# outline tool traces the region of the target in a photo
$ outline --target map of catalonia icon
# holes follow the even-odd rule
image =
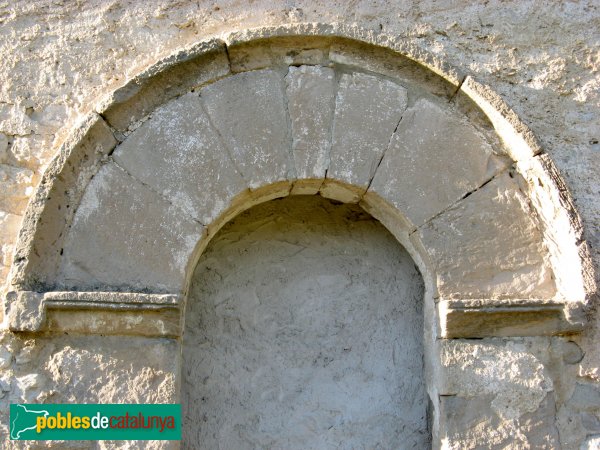
[[[32,409],[30,405],[26,406],[21,404],[11,405],[10,434],[11,439],[16,440],[31,438],[34,438],[35,432],[37,425],[37,418],[40,417],[48,418],[49,412],[40,408]]]

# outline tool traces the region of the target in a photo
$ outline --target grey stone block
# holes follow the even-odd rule
[[[473,126],[454,116],[429,100],[421,99],[405,113],[369,189],[379,194],[399,209],[417,226],[421,224],[460,199],[466,194],[482,185],[500,170],[507,166],[507,161],[495,156],[492,148],[476,130]]]
[[[516,181],[505,172],[468,197],[418,229],[418,233],[424,246],[427,250],[437,272],[438,290],[441,298],[526,298],[549,299],[554,297],[556,290],[546,248],[543,243],[542,236],[535,223],[527,200],[520,191]]]
[[[570,406],[580,411],[597,412],[600,404],[600,387],[589,384],[577,383],[570,401]]]
[[[66,239],[59,281],[67,287],[88,290],[103,288],[141,292],[159,292],[180,293],[183,287],[188,260],[203,233],[203,227],[178,208],[129,175],[114,163],[109,163],[100,170],[88,186],[74,219],[70,232]]]
[[[269,69],[238,74],[216,82],[202,89],[201,97],[212,122],[220,133],[229,149],[237,166],[250,188],[255,189],[262,186],[295,177],[291,153],[291,140],[289,134],[286,108],[284,102],[284,83],[282,75]]]
[[[333,128],[333,136],[329,169],[326,177],[361,187],[366,188],[370,182],[382,157],[388,146],[391,137],[407,106],[407,93],[403,87],[390,81],[373,76],[360,73],[342,75],[338,88]]]
[[[29,290],[42,288],[54,282],[59,266],[65,231],[72,221],[75,206],[79,203],[87,185],[98,169],[101,163],[118,143],[109,127],[101,117],[94,113],[86,116],[73,131],[61,146],[59,151],[48,167],[31,199],[23,220],[18,243],[15,248],[14,261],[10,281],[13,286]]]
[[[246,189],[245,183],[241,177],[216,131],[212,128],[208,116],[203,109],[198,94],[191,93],[172,101],[156,111],[151,119],[146,122],[115,150],[113,155],[116,162],[137,179],[148,185],[195,218],[204,224],[210,224],[228,207],[235,196]]]
[[[180,51],[160,61],[132,79],[100,102],[96,110],[104,116],[109,123],[119,131],[124,131],[165,102],[192,89],[229,73],[229,62],[224,43],[218,40],[209,40]]]
[[[288,104],[291,122],[292,134],[292,147],[296,171],[298,179],[323,179],[329,164],[329,153],[331,145],[331,130],[335,98],[335,78],[333,70],[328,68],[307,66],[290,67],[288,75],[286,76]]]

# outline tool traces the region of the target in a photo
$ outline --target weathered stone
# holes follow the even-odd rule
[[[577,383],[570,401],[571,406],[576,409],[591,412],[599,412],[600,398],[600,388],[595,385],[581,383]]]
[[[522,338],[517,340],[489,339],[473,341],[464,340],[442,340],[440,348],[441,366],[441,375],[444,381],[440,388],[440,394],[464,397],[481,397],[490,396],[489,405],[493,413],[506,420],[516,420],[526,414],[535,412],[543,402],[548,392],[553,391],[553,383],[543,363],[536,354],[548,346],[547,339],[537,338]]]
[[[0,210],[6,211],[13,214],[20,215],[24,213],[29,198],[33,192],[33,180],[34,174],[30,169],[14,167],[0,163],[0,181],[3,187],[3,194],[0,198]]]
[[[176,377],[179,354],[177,341],[168,339],[132,338],[124,339],[117,337],[78,337],[58,339],[63,344],[41,349],[40,356],[34,361],[48,373],[48,384],[56,389],[54,398],[62,403],[131,402],[167,403],[176,401],[178,395],[176,391]],[[36,345],[44,345],[43,341]]]
[[[286,77],[288,106],[291,121],[292,139],[292,147],[297,177],[301,179],[324,179],[329,163],[329,153],[331,146],[331,130],[334,107],[336,82],[333,70],[328,68],[307,66],[291,67]]]
[[[275,66],[284,74],[287,64],[328,64],[326,55],[309,42],[310,37],[343,44],[344,54],[329,52],[337,70],[346,71],[352,66],[396,79],[402,69],[380,55],[396,50],[426,68],[423,79],[440,74],[461,91],[449,90],[454,109],[474,86],[470,77],[464,78],[464,70],[484,82],[469,94],[488,114],[530,186],[522,192],[538,215],[556,280],[558,300],[591,305],[596,292],[594,279],[600,259],[599,209],[597,185],[599,134],[597,35],[589,28],[598,21],[600,10],[589,7],[591,2],[573,2],[557,6],[554,2],[511,1],[506,9],[483,3],[436,1],[327,2],[311,0],[298,4],[257,0],[253,2],[228,2],[226,7],[206,3],[157,1],[150,7],[133,2],[112,2],[109,7],[99,7],[97,2],[55,2],[50,13],[44,3],[6,2],[0,7],[3,35],[1,74],[0,129],[13,144],[8,163],[36,171],[28,183],[35,186],[44,167],[32,168],[55,152],[73,118],[90,107],[89,99],[141,71],[151,77],[164,70],[163,60],[144,72],[145,65],[203,36],[227,34],[231,29],[242,30],[237,41],[229,48],[233,70]],[[569,393],[556,396],[557,409],[564,411],[564,422],[579,423],[575,428],[562,427],[560,442],[532,441],[525,426],[529,412],[522,415],[516,427],[483,424],[472,434],[456,434],[452,443],[440,440],[432,444],[465,448],[478,443],[485,447],[534,448],[600,448],[594,412],[575,413],[569,404],[575,381],[592,385],[600,380],[598,335],[599,321],[590,321],[591,331],[575,338],[585,354],[582,361],[555,371],[555,388]],[[51,214],[37,218],[40,228],[28,255],[39,260],[38,271],[27,271],[31,284],[46,289],[57,280],[52,275],[70,220],[62,221],[63,212],[80,204],[70,187],[76,184],[83,189],[95,171],[84,165],[65,166],[66,170],[42,180],[40,187],[51,180],[57,189],[33,196],[30,211],[44,202]],[[546,177],[528,176],[523,169],[532,154],[542,150],[541,158],[554,159],[569,183],[586,227],[585,233],[571,233],[580,226],[561,175],[549,185]],[[0,447],[117,448],[154,448],[154,443],[6,443],[9,395],[0,406]],[[155,370],[133,362],[131,371],[118,380],[129,388],[116,394],[111,400],[143,401],[143,396],[158,388],[138,375],[162,377]],[[75,381],[64,379],[52,387],[40,378],[41,396],[25,378],[22,384],[31,386],[27,398],[58,402]],[[104,389],[105,376],[96,384],[99,371],[115,372],[119,369],[102,359],[82,358],[89,367],[71,370],[93,381],[88,389]],[[479,373],[485,377],[497,367],[498,374],[515,380],[528,377],[527,366],[498,363]],[[410,100],[444,93],[420,84],[425,94],[410,83],[415,78],[401,77],[399,83],[409,90]],[[130,339],[114,339],[103,345],[94,339],[87,342],[90,354],[105,354],[107,347],[129,344]],[[137,339],[121,355],[124,364],[150,350]],[[174,72],[169,75],[138,99],[142,106],[145,99],[163,95]],[[281,53],[272,36],[296,34],[294,44]],[[18,374],[18,378],[46,370],[34,357],[30,367]],[[74,344],[56,335],[48,345],[58,350]],[[236,62],[235,53],[244,39],[252,50]],[[481,411],[482,421],[488,420],[489,403],[468,403]],[[539,135],[540,145],[528,140],[526,122]],[[16,251],[14,268],[29,264],[21,251]],[[11,384],[7,370],[0,375],[0,391]],[[102,151],[83,154],[92,161],[103,151],[100,138],[95,144]],[[121,91],[111,102],[127,101],[129,93]],[[391,229],[405,218],[399,212],[388,225]],[[433,428],[437,423],[436,396],[433,400]],[[78,360],[79,352],[65,353],[64,359]],[[26,219],[21,237],[33,232]],[[275,25],[252,31],[245,29],[266,23]],[[562,195],[539,195],[550,187]],[[545,423],[553,423],[553,415],[541,416]],[[578,355],[565,350],[568,359],[577,360]],[[184,73],[184,80],[204,73]],[[299,191],[316,188],[298,183]],[[554,360],[567,362],[558,350]],[[89,399],[102,401],[105,391]],[[494,441],[497,435],[507,436],[507,441]],[[178,353],[174,347],[161,359]],[[352,200],[363,194],[346,192]],[[435,395],[437,383],[429,385]],[[425,273],[435,276],[433,268]],[[460,369],[453,376],[462,377]]]
[[[302,180],[295,180],[289,195],[313,195],[318,194],[320,190],[324,183],[324,179],[306,179]]]
[[[180,51],[158,62],[149,69],[138,75],[104,99],[96,108],[116,130],[124,131],[165,102],[194,88],[221,77],[229,73],[229,63],[223,42],[218,40],[209,40]]]
[[[134,177],[146,184],[204,224],[210,224],[228,207],[234,197],[247,187],[237,171],[216,131],[212,127],[196,93],[190,93],[169,103],[155,112],[150,120],[146,122],[115,150],[113,156],[116,162]]]
[[[49,165],[31,199],[23,220],[11,273],[11,283],[26,289],[42,289],[44,285],[55,283],[65,235],[65,229],[71,222],[73,214],[89,181],[95,174],[100,164],[114,148],[118,142],[104,120],[96,114],[90,114],[85,117],[65,140],[58,153]]]
[[[589,432],[597,433],[600,432],[600,419],[593,414],[584,411],[581,415],[581,422],[584,428]],[[595,410],[597,413],[597,407]]]
[[[584,239],[583,225],[576,211],[575,204],[563,179],[557,167],[548,155],[541,154],[535,157],[523,160],[516,165],[519,172],[524,178],[521,188],[527,193],[529,200],[537,214],[541,223],[551,263],[554,270],[555,282],[561,297],[568,301],[573,302],[585,303],[588,293],[595,291],[594,271],[589,256],[589,248]]]
[[[168,337],[180,337],[180,311],[175,309],[141,311],[113,310],[92,310],[56,309],[52,308],[47,310],[47,329],[54,331],[73,332],[84,334],[118,335],[125,336],[142,336],[153,337],[157,336]]]
[[[332,199],[346,203],[358,203],[362,197],[364,192],[364,188],[359,187],[327,178],[324,181],[319,190],[319,194],[326,198]]]
[[[441,76],[435,75],[432,71],[410,59],[405,54],[393,51],[388,48],[380,47],[374,47],[364,44],[341,40],[332,42],[329,53],[329,59],[336,64],[380,74],[395,80],[413,92],[427,92],[450,99],[456,91],[455,79],[458,74],[453,74],[448,80]]]
[[[328,48],[330,39],[312,36],[292,36],[275,37],[257,42],[231,42],[237,40],[235,36],[228,37],[228,53],[232,72],[242,72],[274,67],[324,64],[328,64]]]
[[[7,369],[10,365],[12,361],[12,353],[4,346],[0,346],[0,370]]]
[[[8,151],[8,143],[9,145],[8,139],[6,135],[2,133],[0,133],[0,163],[5,163],[8,155],[7,149]]]
[[[580,346],[576,343],[572,341],[562,342],[561,350],[563,361],[567,364],[576,364],[580,362],[583,358],[584,354]]]
[[[189,217],[181,210],[130,176],[123,169],[110,162],[100,170],[89,185],[77,211],[69,234],[66,239],[60,276],[60,280],[65,286],[88,290],[107,287],[121,290],[165,292],[179,293],[183,288],[187,262],[203,232],[203,227]]]
[[[600,435],[595,435],[593,436],[586,436],[585,442],[582,443],[581,448],[587,450],[597,450],[600,446]]]
[[[12,331],[37,331],[41,329],[45,323],[46,318],[42,294],[31,292],[16,292],[12,291],[7,294],[5,304],[5,315],[8,322],[8,328]]]
[[[44,391],[46,387],[46,378],[39,373],[32,373],[21,376],[15,378],[14,389],[11,393],[11,397],[17,397],[24,403],[37,403],[44,400]]]
[[[444,448],[455,450],[469,449],[514,448],[528,448],[551,449],[560,447],[559,442],[559,436],[554,422],[555,416],[555,404],[553,394],[549,393],[536,411],[524,414],[517,420],[506,420],[494,413],[490,406],[493,397],[487,396],[471,397],[467,398],[456,396],[440,396],[440,409],[442,420],[440,427],[440,431]]]
[[[0,272],[4,273],[8,272],[13,261],[13,257],[14,247],[22,220],[22,216],[15,215],[8,213],[0,212],[0,242],[5,243],[0,245]],[[0,321],[1,323],[3,313],[0,307]]]
[[[407,92],[403,87],[390,81],[373,76],[359,73],[341,75],[336,100],[330,161],[327,177],[366,189],[372,179],[384,153],[388,147],[389,141],[407,106]]]
[[[488,86],[482,84],[474,80],[471,76],[467,76],[462,84],[460,89],[476,103],[488,117],[500,137],[504,142],[512,159],[517,161],[529,158],[534,155],[542,151],[541,147],[533,133],[519,118],[516,114],[506,103],[503,99]]]
[[[573,323],[568,320],[565,311],[565,303],[528,300],[501,300],[479,299],[477,300],[442,300],[437,303],[438,313],[440,324],[440,336],[444,338],[474,338],[490,336],[516,336],[557,335],[581,331],[583,325],[577,322]]]
[[[434,264],[438,279],[438,289],[440,297],[461,299],[494,298],[527,298],[552,299],[556,291],[541,234],[534,223],[526,198],[522,195],[516,182],[508,173],[504,173],[418,229],[418,233]]]
[[[419,226],[432,217],[457,201],[469,192],[479,187],[507,165],[497,157],[491,147],[473,126],[454,116],[429,100],[422,99],[405,112],[379,167],[369,190],[377,193],[390,202],[410,219],[415,226]]]
[[[291,141],[289,135],[286,109],[284,103],[284,82],[281,75],[271,70],[263,70],[238,74],[216,82],[202,89],[201,96],[209,116],[231,152],[234,162],[251,189],[255,189],[274,182],[294,178],[294,170],[291,155]]]
[[[102,441],[102,447],[91,441],[12,441],[8,439],[9,407],[12,403],[178,403],[177,381],[179,361],[178,345],[177,340],[130,337],[70,336],[63,334],[47,338],[27,338],[5,333],[0,340],[16,354],[28,348],[30,356],[28,361],[5,370],[0,377],[0,438],[0,444],[7,449],[31,449],[48,448],[71,449],[132,449],[136,448],[161,449],[175,447],[150,441]]]

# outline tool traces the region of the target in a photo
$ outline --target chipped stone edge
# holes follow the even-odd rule
[[[86,311],[86,324],[94,324],[94,332],[83,331],[83,334],[119,334],[122,330],[124,334],[149,336],[176,337],[181,336],[182,310],[182,296],[171,294],[151,294],[120,292],[103,292],[57,291],[42,293],[30,291],[11,291],[6,295],[7,299],[5,307],[5,328],[14,332],[36,333],[49,331],[56,332],[81,331],[82,326],[68,321],[62,321],[63,326],[55,327],[49,327],[49,316],[74,311]],[[109,324],[102,324],[102,320],[97,320],[101,314],[106,312],[128,315],[137,326],[127,330],[116,329]],[[168,320],[167,315],[175,313],[178,317],[175,330],[170,330],[163,327],[163,331],[158,330],[149,333],[144,322],[148,313],[152,314],[155,318]]]

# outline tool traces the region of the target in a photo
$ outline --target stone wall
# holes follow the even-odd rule
[[[3,188],[0,198],[1,215],[2,275],[6,277],[21,219],[28,201],[45,168],[75,122],[95,104],[96,99],[127,81],[165,55],[202,39],[252,27],[314,21],[355,25],[403,39],[417,53],[423,48],[460,71],[492,86],[534,132],[544,152],[555,162],[567,182],[584,225],[584,233],[598,274],[600,259],[597,223],[600,219],[599,187],[598,36],[600,13],[594,1],[545,5],[529,2],[473,4],[469,2],[289,2],[279,6],[267,1],[202,3],[172,2],[18,2],[0,4],[0,79],[0,178]],[[597,346],[600,323],[591,310],[588,330],[574,337],[488,338],[484,341],[454,340],[440,341],[441,368],[449,371],[448,382],[440,392],[440,410],[446,411],[447,422],[439,425],[449,447],[464,448],[521,445],[573,448],[598,445],[600,430],[599,412],[600,352]],[[52,390],[37,369],[23,362],[12,335],[4,336],[2,368],[14,367],[3,374],[3,401],[45,401]],[[57,358],[73,347],[85,352],[85,345],[59,341],[49,352]],[[472,409],[487,409],[484,417],[461,414]],[[63,282],[76,273],[67,267]],[[101,344],[92,358],[102,359]],[[42,354],[38,367],[47,367]],[[343,165],[334,170],[345,173]]]

